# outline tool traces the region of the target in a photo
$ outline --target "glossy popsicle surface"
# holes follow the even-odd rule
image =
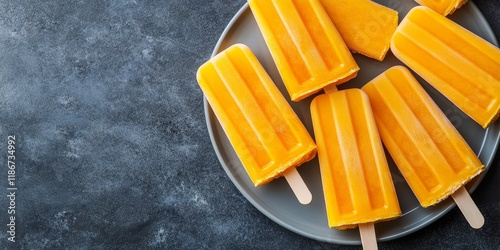
[[[369,100],[364,92],[358,89],[350,89],[316,96],[311,105],[311,112],[315,136],[318,149],[318,155],[329,226],[342,229],[366,223],[398,217],[401,213],[394,186],[370,106]]]
[[[249,0],[249,5],[280,74],[292,101],[298,101],[319,91],[328,84],[340,84],[355,76],[359,69],[350,52],[321,4],[318,0]]]
[[[368,83],[362,88],[369,97],[377,125],[383,142],[405,179],[423,207],[427,207],[435,204],[447,197],[483,171],[484,167],[470,147],[447,118],[408,70],[402,66],[394,66]]]
[[[420,6],[412,9],[402,21],[393,36],[391,43],[391,49],[395,56],[417,73],[464,112],[484,128],[488,127],[498,116],[500,111],[500,49],[482,39],[449,19],[426,7]]]
[[[264,184],[282,175],[287,169],[298,166],[302,163],[311,160],[316,155],[316,145],[300,120],[266,72],[250,49],[246,45],[238,44],[230,47],[214,57],[199,68],[197,75],[198,82],[233,147],[255,186]]]

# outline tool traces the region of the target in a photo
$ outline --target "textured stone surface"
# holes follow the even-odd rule
[[[0,153],[0,225],[8,224],[6,188],[7,156],[5,147],[8,135],[16,135],[17,194],[16,199],[16,244],[9,244],[6,226],[0,226],[0,246],[5,249],[19,247],[23,249],[135,249],[142,248],[197,249],[238,249],[245,248],[280,249],[359,249],[359,246],[344,246],[322,243],[293,233],[273,222],[252,206],[237,190],[223,171],[213,151],[205,123],[202,94],[196,84],[195,73],[198,66],[208,59],[219,36],[229,21],[245,1],[206,1],[184,0],[156,1],[9,1],[1,0],[0,5],[0,144],[5,145]],[[457,208],[426,228],[403,238],[379,244],[382,249],[420,248],[427,249],[492,249],[500,246],[499,219],[500,161],[497,155],[494,165],[473,196],[486,218],[486,226],[480,230],[470,229]],[[500,6],[498,1],[475,1],[490,23],[498,39],[500,34]]]

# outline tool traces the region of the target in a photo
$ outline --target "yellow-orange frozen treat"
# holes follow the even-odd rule
[[[359,69],[350,52],[321,4],[318,0],[249,0],[249,5],[271,54],[291,99],[295,101],[299,101],[319,91],[324,87],[330,84],[340,84],[354,77]]]
[[[484,166],[466,142],[448,119],[409,71],[404,66],[396,66],[389,69],[362,87],[369,97],[378,129],[384,144],[402,174],[422,206],[427,207],[433,205],[446,198],[484,170]]]
[[[353,51],[378,60],[382,61],[390,47],[390,41],[392,36],[398,25],[398,12],[392,9],[368,0],[320,0],[326,11],[345,42],[349,49]]]
[[[461,6],[467,2],[467,0],[417,0],[415,1],[421,5],[428,7],[441,14],[445,16],[451,14],[456,10],[460,8]]]
[[[391,49],[395,56],[403,62],[428,82],[464,112],[484,128],[488,127],[498,116],[500,111],[500,49],[491,44],[447,18],[424,6],[419,6],[412,9],[403,20],[398,27],[392,38]]]
[[[367,96],[364,92],[358,89],[349,89],[320,95],[314,98],[311,104],[311,113],[318,152],[318,156],[325,199],[328,222],[329,226],[344,229],[360,224],[386,220],[400,216],[401,212],[394,186],[381,142]]]
[[[316,155],[316,147],[313,140],[286,100],[268,75],[251,50],[246,45],[238,44],[232,46],[221,52],[200,67],[197,73],[197,80],[206,98],[223,128],[229,140],[255,186],[264,184],[282,175],[285,170],[292,167],[296,167],[302,163],[311,160]]]

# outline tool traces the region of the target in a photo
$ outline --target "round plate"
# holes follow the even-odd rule
[[[298,170],[312,192],[313,200],[310,205],[301,205],[296,199],[284,178],[277,179],[268,184],[256,188],[249,178],[229,142],[210,106],[205,99],[206,117],[209,131],[214,148],[223,167],[234,184],[247,199],[261,212],[282,226],[301,235],[321,241],[340,244],[360,244],[359,232],[355,230],[338,230],[329,228],[327,222],[319,169],[317,158],[300,166]],[[421,207],[392,161],[389,155],[387,156],[403,214],[400,218],[391,221],[376,223],[377,238],[381,241],[394,239],[416,231],[428,225],[442,216],[455,206],[452,200],[448,199],[432,207],[425,209]],[[285,97],[289,100],[289,96],[285,89],[276,67],[250,10],[246,3],[228,25],[215,48],[212,56],[233,44],[240,43],[248,45],[258,58]],[[500,136],[500,121],[495,122],[486,131],[479,126],[423,80],[416,77],[477,154],[488,170],[494,157]],[[361,69],[355,79],[340,85],[339,89],[359,87],[392,66],[402,64],[389,51],[383,63],[355,53],[354,57]],[[470,1],[449,18],[494,44],[498,46],[490,27],[475,5]],[[288,101],[312,135],[312,125],[308,107],[312,97],[297,103]],[[400,21],[412,7],[417,5],[412,1],[395,1],[387,0],[378,2],[398,11]],[[466,185],[470,192],[479,184],[485,173]]]

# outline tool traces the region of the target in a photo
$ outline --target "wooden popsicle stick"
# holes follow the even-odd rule
[[[361,238],[362,244],[364,250],[374,250],[378,249],[378,247],[375,230],[374,225],[374,223],[364,223],[358,225]]]
[[[305,205],[310,203],[312,200],[312,195],[302,178],[296,169],[292,167],[287,170],[284,174],[285,177],[289,185],[300,203]]]
[[[481,228],[484,224],[485,220],[482,214],[466,189],[462,185],[462,187],[452,194],[452,197],[466,219],[471,227],[475,229]]]
[[[329,93],[338,91],[337,86],[335,84],[331,84],[327,86],[323,88],[323,89],[325,93]]]

